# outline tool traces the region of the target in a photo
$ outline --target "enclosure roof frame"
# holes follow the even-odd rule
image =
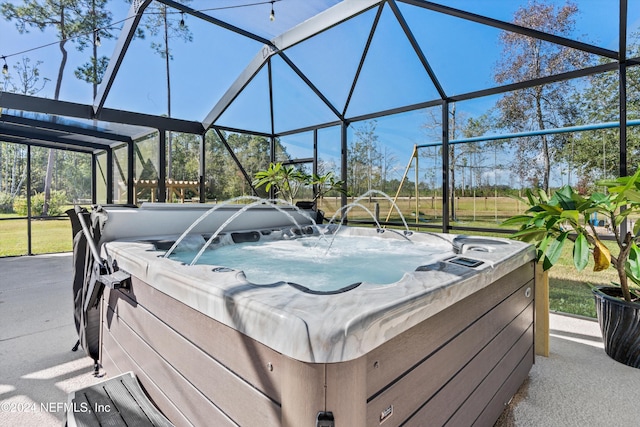
[[[277,133],[272,125],[270,133],[264,133],[272,138],[334,125],[375,118],[412,110],[440,105],[443,101],[454,102],[479,98],[549,83],[577,78],[640,64],[640,58],[626,59],[627,0],[620,0],[619,52],[575,40],[523,27],[507,22],[426,0],[344,0],[270,40],[196,10],[175,0],[157,0],[163,4],[262,44],[263,46],[213,107],[203,120],[185,120],[131,111],[105,108],[105,102],[145,10],[153,0],[136,0],[132,4],[117,43],[101,85],[92,105],[43,98],[0,91],[0,138],[16,138],[11,123],[18,124],[13,111],[44,114],[53,117],[46,120],[32,118],[21,137],[28,137],[30,131],[33,140],[44,140],[50,135],[50,144],[55,147],[57,142],[68,148],[70,143],[82,150],[111,146],[114,139],[134,139],[151,131],[171,131],[202,135],[211,128],[254,134],[263,133],[216,124],[216,121],[262,68],[269,63],[274,55],[279,55],[336,117],[332,120],[295,129],[286,129]],[[386,4],[390,7],[419,59],[437,90],[439,98],[401,107],[349,117],[341,107],[332,104],[319,88],[315,86],[286,54],[287,49],[371,9],[378,8],[378,16]],[[401,3],[506,31],[513,32],[611,59],[611,63],[573,71],[557,75],[500,86],[496,86],[461,94],[447,94],[444,90],[398,8]],[[133,126],[136,130],[102,132],[99,128],[89,132],[82,125],[64,124],[64,128],[54,125],[55,117],[67,117]],[[94,140],[90,142],[61,138],[60,131],[71,133]],[[359,72],[355,77],[346,105],[353,91]],[[366,48],[360,63],[361,68]]]

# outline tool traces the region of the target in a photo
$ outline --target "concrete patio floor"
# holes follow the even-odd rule
[[[69,253],[28,257],[0,258],[0,426],[61,426],[64,421],[64,406],[69,392],[88,386],[102,380],[93,376],[92,360],[84,355],[83,351],[70,352],[77,339],[73,318],[73,306],[71,293],[72,257]],[[597,323],[591,320],[553,314],[550,319],[551,337],[550,341],[551,353],[548,358],[538,356],[528,378],[496,424],[497,427],[554,426],[635,426],[640,424],[640,407],[637,396],[640,385],[640,369],[634,369],[613,361],[604,352]]]

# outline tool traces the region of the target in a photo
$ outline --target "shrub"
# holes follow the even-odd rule
[[[51,192],[48,215],[51,216],[57,216],[62,214],[62,207],[67,203],[65,191],[57,191],[55,190]],[[37,193],[31,197],[31,206],[32,216],[42,216],[44,204],[44,193]],[[13,207],[14,212],[22,216],[27,216],[27,202],[26,197],[22,196],[14,198]]]
[[[18,196],[14,198],[13,205],[13,211],[17,214],[21,216],[26,216],[27,214],[27,202],[26,197],[22,196]]]
[[[0,192],[0,213],[13,213],[13,197],[8,193],[4,192]]]

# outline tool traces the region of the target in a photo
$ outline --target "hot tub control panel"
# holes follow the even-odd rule
[[[455,257],[448,260],[447,261],[451,263],[471,268],[475,268],[483,264],[485,262],[465,257]]]

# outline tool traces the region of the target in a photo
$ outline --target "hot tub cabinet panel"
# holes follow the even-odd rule
[[[176,425],[315,426],[318,412],[331,412],[337,427],[413,425],[492,425],[528,374],[533,362],[534,265],[530,260],[491,283],[393,337],[359,357],[331,363],[314,363],[287,356],[210,317],[133,276],[130,290],[105,290],[102,301],[101,361],[108,375],[133,370],[155,404]],[[322,295],[317,298],[332,298],[336,296]]]

